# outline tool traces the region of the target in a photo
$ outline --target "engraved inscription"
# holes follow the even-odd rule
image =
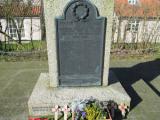
[[[32,107],[32,111],[35,113],[44,112],[51,112],[51,109],[54,107],[50,106],[48,107]]]

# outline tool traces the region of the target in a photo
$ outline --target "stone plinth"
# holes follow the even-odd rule
[[[107,87],[100,87],[102,86],[96,87],[63,87],[53,88],[49,87],[49,74],[47,73],[42,73],[39,78],[37,83],[32,93],[28,102],[29,110],[29,115],[32,116],[38,116],[53,115],[53,114],[50,109],[56,105],[58,105],[62,106],[72,102],[73,100],[89,98],[92,97],[97,99],[101,101],[104,101],[113,100],[118,103],[124,103],[130,106],[130,102],[131,100],[130,98],[120,83],[112,72],[110,72],[110,79],[111,79],[115,81],[118,81],[113,84]]]

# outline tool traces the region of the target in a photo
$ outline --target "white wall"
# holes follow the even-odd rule
[[[0,21],[2,26],[2,31],[5,31],[6,25],[6,20],[5,19],[1,19]],[[0,39],[1,41],[5,41],[5,36],[4,35],[0,33]]]
[[[32,30],[33,40],[41,40],[41,29],[40,22],[40,18],[36,17],[33,17],[32,20]],[[22,40],[31,40],[31,18],[27,17],[29,18],[25,18],[24,21],[24,27],[25,37],[22,37]],[[6,25],[6,20],[4,19],[2,19],[0,20],[2,25],[2,29],[4,32],[6,27],[7,23]],[[1,41],[5,41],[5,38],[3,34],[0,34],[0,37]],[[13,39],[17,39],[17,40],[19,39],[15,38]]]
[[[158,42],[160,42],[160,21],[157,22],[156,20],[148,20],[147,19],[146,24],[144,28],[144,22],[142,19],[139,23],[139,26],[138,31],[139,32],[135,33],[128,31],[126,33],[126,37],[125,41],[123,37],[124,37],[125,26],[128,24],[128,20],[122,20],[121,27],[121,34],[120,36],[123,41],[119,41],[122,42],[129,43],[133,42],[133,37],[135,37],[135,42],[142,42],[144,40],[149,40],[151,42],[155,42],[155,40]],[[119,22],[117,18],[116,20],[116,31],[114,35],[114,42],[118,41],[117,40],[118,30],[118,22]],[[147,34],[144,34],[145,33]]]
[[[33,40],[41,40],[41,32],[40,19],[38,18],[32,18],[32,31]],[[26,40],[30,40],[31,38],[31,19],[29,18],[28,18],[24,20],[24,25],[25,33],[25,37],[21,39]]]

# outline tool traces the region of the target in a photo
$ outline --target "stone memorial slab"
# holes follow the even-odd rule
[[[92,4],[88,1],[84,0],[74,0],[69,3],[66,7],[64,11],[64,15],[63,18],[60,18],[56,19],[57,31],[57,37],[58,53],[59,75],[60,85],[63,86],[84,86],[101,85],[102,81],[102,71],[104,48],[105,31],[106,21],[105,23],[106,18],[98,16],[98,9]]]
[[[67,19],[65,18],[67,10],[68,5],[72,5],[69,3],[74,3],[74,1],[78,2],[84,2],[86,1],[90,3],[92,7],[91,8],[87,6],[86,7],[78,3],[78,7],[73,6],[73,8],[70,8],[72,11],[69,19],[79,23],[83,21],[87,22],[90,17],[88,17],[93,15],[90,13],[93,13],[94,18],[91,18],[91,21],[97,21],[99,20],[100,22],[103,21],[98,19],[107,18],[107,24],[104,24],[104,28],[106,28],[102,34],[104,34],[105,35],[101,37],[105,37],[103,43],[104,41],[103,48],[103,53],[102,78],[102,86],[107,86],[108,84],[108,78],[109,64],[110,52],[111,42],[112,32],[113,14],[114,4],[114,0],[65,0],[44,0],[44,13],[45,17],[46,33],[47,46],[48,56],[49,72],[50,82],[50,86],[53,87],[57,87],[62,84],[59,80],[60,73],[60,67],[58,63],[59,61],[58,51],[57,44],[57,32],[57,21],[54,19],[61,18],[63,21]],[[88,11],[88,8],[94,11],[91,11],[93,12]],[[89,28],[93,28],[91,23],[90,25]],[[83,27],[79,25],[79,29]],[[93,40],[91,46],[89,47],[93,46]],[[91,81],[95,84],[94,80]],[[79,84],[82,84],[79,80]],[[96,35],[92,35],[94,36],[93,39]],[[82,39],[83,35],[81,35]],[[91,83],[90,81],[87,83]],[[101,40],[102,39],[98,40],[101,41]],[[100,84],[100,82],[97,83]],[[103,17],[98,17],[101,16]]]
[[[86,99],[92,97],[101,101],[113,100],[119,104],[124,103],[129,106],[131,100],[127,93],[116,77],[112,71],[109,72],[109,63],[111,42],[113,18],[114,0],[44,0],[44,10],[46,30],[47,47],[48,55],[49,73],[41,73],[41,74],[33,90],[28,102],[29,116],[40,116],[53,115],[52,108],[57,105],[62,106],[66,105],[70,103],[76,99],[77,100]],[[108,81],[117,81],[113,84],[108,86]]]

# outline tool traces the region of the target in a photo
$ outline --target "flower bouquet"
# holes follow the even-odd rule
[[[122,102],[119,106],[116,102],[109,100],[111,101],[104,101],[102,102],[92,98],[88,99],[80,100],[75,100],[71,103],[68,105],[63,106],[65,107],[61,107],[57,105],[56,106],[52,108],[53,116],[48,117],[34,118],[29,118],[28,120],[64,120],[108,120],[117,119],[121,119],[126,117],[126,113],[130,112],[129,111],[128,107],[124,104]]]
[[[109,112],[104,110],[102,105],[100,101],[93,99],[87,99],[85,100],[81,100],[75,101],[71,103],[72,115],[72,120],[105,120],[110,117],[110,113]]]

